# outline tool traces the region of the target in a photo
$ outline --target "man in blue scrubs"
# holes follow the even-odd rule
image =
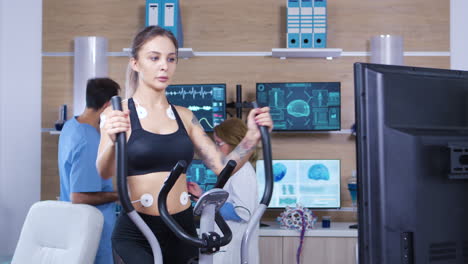
[[[96,164],[97,153],[100,140],[100,116],[104,109],[109,106],[111,97],[118,94],[120,87],[116,82],[108,78],[97,78],[88,80],[86,92],[86,108],[81,115],[72,118],[66,122],[62,130],[59,138],[58,157],[58,165],[60,177],[60,200],[75,203],[82,203],[96,206],[103,213],[104,219],[104,224],[100,243],[95,261],[96,264],[113,264],[111,241],[111,236],[114,226],[116,218],[115,203],[118,199],[117,193],[114,191],[111,179],[105,180],[101,178],[97,171]]]

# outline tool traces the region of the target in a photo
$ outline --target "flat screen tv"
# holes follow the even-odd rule
[[[215,186],[217,179],[217,175],[207,167],[203,164],[202,160],[198,160],[194,159],[190,164],[187,169],[186,173],[187,181],[197,182],[196,183],[202,188],[203,192],[205,192],[211,189]]]
[[[286,206],[295,207],[298,203],[307,208],[340,208],[340,160],[307,160],[273,160],[274,187],[272,198],[268,208],[285,208]],[[265,182],[264,169],[264,160],[258,160],[256,164],[256,169],[258,184],[258,193],[263,194]]]
[[[359,234],[359,263],[368,264],[385,264],[412,263],[431,264],[468,263],[468,72],[437,69],[357,63],[354,65],[356,118],[357,130],[357,154]]]
[[[166,92],[169,103],[186,107],[192,111],[198,119],[200,123],[207,132],[212,132],[214,127],[224,121],[226,117],[226,84],[184,84],[182,85],[171,85],[167,87]]]
[[[201,188],[203,192],[213,189],[217,181],[217,175],[205,165],[203,164],[202,160],[193,159],[189,165],[186,172],[187,181],[196,182]],[[195,205],[195,202],[192,202],[193,206]]]
[[[340,94],[340,82],[304,82],[302,83],[256,83],[256,98],[258,103],[262,106],[269,106],[271,115],[274,123],[274,131],[309,131],[332,130],[340,130],[340,107],[341,103]]]

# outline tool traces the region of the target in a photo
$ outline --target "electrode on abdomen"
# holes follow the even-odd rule
[[[153,205],[154,199],[152,195],[148,193],[146,193],[142,195],[139,200],[132,201],[132,203],[140,202],[141,203],[143,207],[149,207]]]
[[[188,193],[186,192],[182,192],[180,196],[180,202],[182,205],[186,205],[188,203],[189,197]]]

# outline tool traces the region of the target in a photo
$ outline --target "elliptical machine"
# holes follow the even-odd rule
[[[218,210],[228,198],[228,193],[222,189],[228,180],[233,170],[237,166],[236,162],[231,160],[219,175],[218,180],[214,188],[204,193],[200,198],[195,206],[194,215],[201,215],[200,228],[202,239],[195,239],[188,236],[172,218],[167,211],[166,204],[167,195],[174,184],[177,180],[179,173],[172,173],[166,181],[159,195],[158,201],[159,211],[163,220],[179,238],[199,247],[208,249],[200,249],[200,264],[208,264],[213,263],[213,258],[212,254],[219,251],[219,246],[224,246],[226,241],[221,242],[219,237],[212,235],[214,229],[213,216],[215,211],[216,223],[223,233],[227,236],[223,228],[230,229],[218,211]],[[259,224],[261,218],[269,204],[273,193],[273,171],[270,135],[267,127],[259,127],[262,139],[263,157],[265,168],[265,189],[259,205],[250,218],[246,229],[242,238],[241,251],[241,264],[248,264],[249,254],[249,246],[254,230]],[[185,162],[180,160],[175,168],[181,171]],[[257,103],[253,101],[252,105],[255,109],[258,107]]]
[[[200,259],[198,263],[208,264],[212,263],[212,254],[218,251],[220,247],[228,244],[232,238],[232,233],[229,227],[218,211],[226,201],[228,196],[227,192],[221,189],[212,189],[201,196],[194,209],[194,215],[201,215],[201,224],[200,228],[201,238],[196,237],[192,237],[184,231],[168,212],[166,203],[168,193],[187,166],[186,161],[179,161],[171,171],[162,188],[158,197],[158,206],[162,219],[166,224],[176,235],[179,239],[184,240],[200,249]],[[128,214],[129,217],[143,234],[148,241],[152,249],[155,264],[163,264],[163,258],[159,243],[156,237],[134,208],[128,195],[127,176],[126,133],[118,133],[116,141],[116,151],[117,181],[119,198],[121,203],[123,212]],[[237,164],[236,162],[231,160],[226,166],[220,174],[221,179],[230,175]],[[121,98],[118,96],[111,97],[112,109],[122,111]],[[214,231],[214,221],[223,233],[222,237]]]
[[[272,162],[272,157],[271,142],[269,133],[267,127],[259,127],[261,134],[263,155],[265,172],[265,187],[263,195],[259,205],[250,218],[243,236],[241,246],[241,264],[248,264],[250,243],[252,236],[252,234],[257,226],[258,226],[261,218],[269,204],[272,196],[274,183],[273,177]],[[222,189],[229,179],[230,174],[229,176],[221,178],[216,182],[215,188],[220,188]],[[252,102],[253,108],[258,108],[258,104],[256,102]]]
[[[185,161],[179,161],[173,170],[179,170],[179,173],[171,173],[162,188],[158,198],[158,207],[163,220],[176,235],[179,239],[184,240],[200,248],[200,264],[209,264],[213,263],[213,253],[219,252],[220,247],[228,244],[232,237],[231,231],[226,223],[218,211],[228,198],[228,193],[222,189],[230,177],[233,170],[237,165],[235,161],[230,160],[219,176],[214,188],[204,193],[200,198],[194,208],[194,214],[201,216],[200,231],[202,235],[202,239],[190,237],[172,218],[169,214],[166,205],[167,195],[177,180],[180,173],[186,166]],[[249,247],[253,231],[259,224],[260,220],[271,200],[274,182],[273,180],[272,159],[271,142],[269,133],[267,127],[260,126],[265,172],[265,189],[260,204],[254,212],[249,220],[242,239],[241,250],[241,264],[248,264],[249,254]],[[224,238],[220,238],[214,231],[213,217],[216,223],[225,236]],[[258,108],[257,102],[252,102],[253,108]],[[225,234],[228,229],[229,234]],[[225,239],[229,235],[228,241]]]
[[[263,195],[260,204],[254,212],[249,220],[247,228],[243,236],[241,247],[241,264],[248,264],[249,250],[249,245],[252,235],[254,228],[260,224],[260,220],[269,204],[271,200],[274,185],[272,163],[272,158],[271,141],[269,133],[268,128],[263,126],[258,128],[260,128],[262,144],[264,162],[265,176],[265,187]],[[252,102],[253,108],[258,108],[258,104],[256,102]]]
[[[165,182],[158,197],[158,206],[162,219],[165,223],[174,233],[178,238],[201,249],[198,264],[213,264],[213,254],[219,251],[220,247],[227,245],[232,240],[232,233],[229,227],[219,212],[219,210],[225,203],[229,195],[227,191],[215,188],[208,191],[201,195],[194,208],[194,215],[201,217],[200,222],[200,238],[191,236],[184,231],[177,223],[168,212],[166,203],[168,193],[174,185],[183,170],[187,165],[185,161],[179,161],[174,168],[175,173],[171,173]],[[228,178],[237,164],[234,160],[230,160],[219,176],[221,178]],[[215,222],[224,236],[222,237],[215,232]]]

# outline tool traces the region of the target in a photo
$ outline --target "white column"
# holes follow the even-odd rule
[[[371,63],[385,64],[392,65],[404,65],[404,56],[403,39],[401,36],[389,35],[379,35],[372,37],[370,42],[371,50]]]
[[[73,116],[80,115],[85,110],[86,104],[86,88],[88,79],[99,77],[108,77],[108,61],[107,56],[108,42],[106,38],[94,36],[88,36],[84,37],[75,37],[74,44],[74,80],[73,103]]]
[[[41,89],[42,59],[41,55],[42,43],[42,0],[24,0],[22,1],[0,1],[0,159],[0,255],[12,255],[14,251],[25,217],[31,205],[40,199],[41,167]]]
[[[468,0],[451,0],[450,3],[450,55],[451,53],[450,59],[451,69],[460,70],[468,70],[468,30],[465,28],[468,24],[468,18],[467,14],[468,10]]]

